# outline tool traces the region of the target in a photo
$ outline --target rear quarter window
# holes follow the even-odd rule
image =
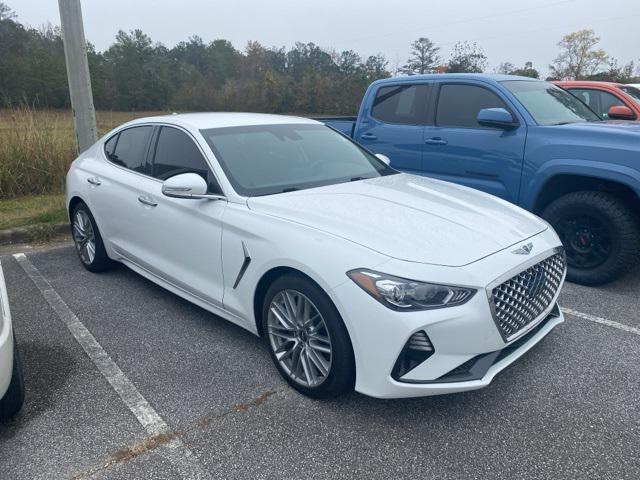
[[[105,143],[105,153],[108,159],[114,163],[134,171],[141,173],[146,173],[146,157],[149,141],[153,130],[153,126],[142,126],[124,129]]]

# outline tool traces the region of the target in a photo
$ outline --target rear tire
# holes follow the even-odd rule
[[[262,310],[262,329],[266,343],[276,367],[285,380],[294,388],[305,395],[315,398],[324,398],[336,396],[353,389],[355,377],[355,362],[351,342],[346,328],[336,308],[326,293],[312,281],[302,275],[294,274],[287,274],[276,279],[266,292]]]
[[[17,344],[14,337],[14,343],[13,366],[11,382],[7,391],[2,399],[0,399],[0,418],[4,419],[8,419],[16,415],[21,409],[24,402],[25,394],[24,383],[22,373],[21,357],[19,353]]]
[[[556,230],[565,247],[568,266],[567,279],[578,284],[595,286],[609,282],[619,277],[638,263],[640,252],[640,224],[637,216],[633,210],[619,198],[610,193],[591,191],[581,191],[565,195],[552,202],[541,214]]]
[[[78,255],[81,262],[86,269],[95,273],[104,271],[108,269],[112,266],[112,262],[107,255],[101,235],[94,218],[87,205],[80,201],[73,210],[71,218],[71,226],[72,234]]]

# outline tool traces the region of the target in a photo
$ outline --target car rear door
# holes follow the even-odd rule
[[[148,151],[154,128],[151,124],[125,128],[106,140],[102,154],[104,158],[92,164],[92,174],[88,179],[90,208],[91,208],[105,243],[116,254],[129,258],[137,258],[144,257],[144,243],[146,234],[140,222],[140,216],[145,214],[145,206],[138,201],[159,182],[146,175],[148,167],[147,159]]]
[[[467,81],[442,81],[435,86],[431,99],[428,120],[424,134],[423,174],[472,187],[495,195],[515,203],[518,199],[526,135],[526,124],[518,116],[514,108],[504,99],[486,85],[479,82]],[[508,130],[485,127],[477,123],[476,119],[480,110],[486,108],[506,108],[519,122],[519,127]]]
[[[426,107],[430,84],[425,82],[414,83],[382,84],[374,94],[373,102],[369,102],[368,111],[361,113],[362,118],[356,128],[354,139],[375,153],[380,153],[389,157],[394,168],[416,174],[422,170],[422,150]]]

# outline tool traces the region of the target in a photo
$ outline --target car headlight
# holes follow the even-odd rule
[[[472,298],[477,290],[468,288],[415,281],[365,269],[358,269],[347,272],[347,276],[365,291],[381,303],[394,310],[405,311],[423,310],[450,307],[463,304]]]

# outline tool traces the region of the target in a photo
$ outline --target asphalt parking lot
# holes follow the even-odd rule
[[[93,478],[97,479],[266,478],[599,479],[640,479],[640,271],[604,288],[595,289],[566,284],[561,300],[568,320],[512,366],[501,373],[487,389],[462,394],[406,400],[377,400],[354,393],[332,401],[309,400],[287,387],[274,368],[260,339],[169,293],[122,266],[99,276],[83,270],[71,246],[65,246],[16,257],[2,256],[17,337],[22,349],[27,392],[26,407],[15,420],[0,425],[0,479]]]

